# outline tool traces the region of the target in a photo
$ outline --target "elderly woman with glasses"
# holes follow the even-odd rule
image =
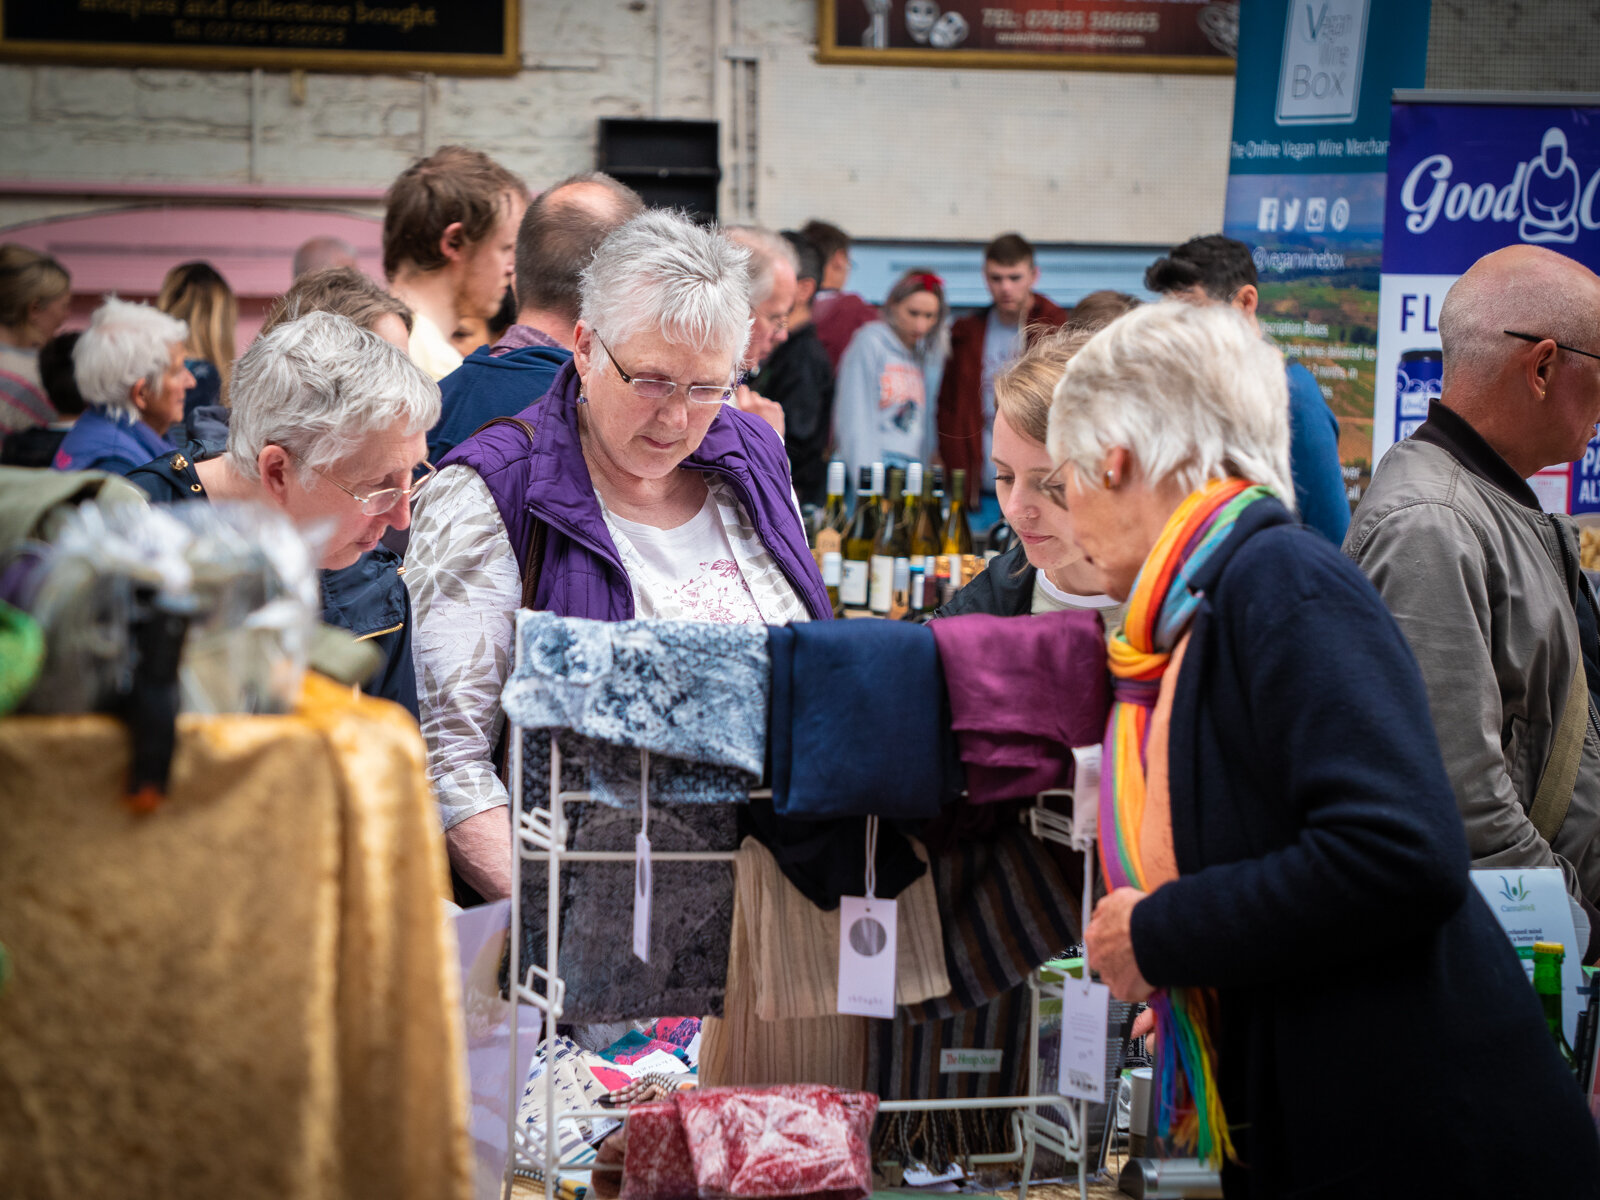
[[[516,417],[492,422],[441,460],[438,477],[420,497],[407,557],[407,580],[418,615],[417,659],[423,728],[453,864],[465,883],[485,898],[510,894],[508,792],[493,759],[505,725],[499,697],[510,667],[515,611],[523,606],[602,621],[644,618],[775,624],[830,616],[831,608],[799,518],[782,441],[770,426],[731,404],[752,321],[748,251],[672,212],[651,211],[633,218],[606,238],[583,275],[574,355],[546,392]]]
[[[409,526],[413,474],[424,462],[426,433],[441,411],[438,387],[401,351],[381,337],[334,313],[315,312],[280,325],[256,340],[233,368],[227,451],[207,457],[194,446],[168,454],[132,471],[128,477],[157,502],[198,500],[263,502],[288,514],[319,546],[324,620],[374,644],[386,658],[365,689],[417,713],[409,594],[400,578],[400,557],[379,542],[387,530]]]
[[[1427,693],[1402,633],[1361,571],[1291,513],[1287,392],[1281,357],[1230,309],[1165,303],[1132,311],[1099,333],[1072,358],[1055,390],[1047,438],[1057,477],[1047,481],[1071,513],[1073,533],[1107,594],[1130,601],[1124,623],[1109,639],[1115,701],[1105,739],[1099,826],[1107,889],[1086,932],[1089,960],[1120,999],[1152,1002],[1162,1083],[1157,1122],[1181,1146],[1222,1167],[1224,1196],[1394,1195],[1415,1161],[1414,1131],[1427,1130],[1430,1195],[1593,1196],[1600,1169],[1595,1129],[1541,1019],[1541,1009],[1507,939],[1469,876],[1466,841],[1431,723]],[[1396,1038],[1425,1027],[1426,1062],[1397,1078]]]

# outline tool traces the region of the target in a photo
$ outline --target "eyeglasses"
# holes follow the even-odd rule
[[[772,316],[756,311],[756,316],[778,330],[787,332],[789,325],[789,314],[785,313],[777,316]]]
[[[659,403],[672,397],[681,385],[674,381],[667,379],[634,376],[625,371],[599,337],[595,335],[594,340],[602,349],[624,383],[628,384],[638,399],[652,403]],[[686,394],[691,403],[706,405],[718,405],[731,402],[735,385],[720,386],[698,384],[686,386]]]
[[[436,474],[436,468],[425,460],[422,465],[422,473],[413,479],[409,487],[383,489],[364,495],[356,492],[323,471],[309,464],[303,464],[353,498],[359,503],[363,515],[375,516],[388,512],[398,504],[402,497],[408,499]]]
[[[1565,350],[1575,354],[1600,360],[1600,353],[1592,352],[1576,348],[1545,337],[1509,330],[1502,330],[1505,335],[1532,343],[1536,343],[1548,340],[1554,341],[1558,349]]]

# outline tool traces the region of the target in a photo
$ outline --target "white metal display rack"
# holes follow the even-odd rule
[[[507,1137],[508,1153],[502,1187],[502,1200],[508,1200],[517,1170],[542,1169],[546,1200],[555,1200],[558,1175],[564,1170],[596,1169],[593,1164],[559,1161],[559,1123],[574,1120],[626,1120],[626,1107],[601,1110],[557,1110],[553,1063],[547,1063],[543,1154],[534,1154],[519,1118],[524,1082],[517,1070],[518,1009],[523,1002],[543,1013],[543,1044],[552,1045],[563,1010],[566,987],[558,972],[562,864],[588,862],[636,863],[633,851],[569,851],[565,804],[591,801],[591,793],[560,790],[562,753],[552,736],[548,809],[523,810],[523,728],[510,725],[509,791],[518,812],[512,860],[509,974],[512,995],[510,1037],[511,1059]],[[1040,1090],[1038,1054],[1040,1003],[1045,994],[1060,997],[1064,984],[1046,984],[1035,971],[1028,980],[1031,998],[1028,1047],[1028,1094],[1008,1097],[880,1102],[880,1113],[1011,1108],[1014,1146],[1007,1154],[968,1155],[964,1166],[1021,1162],[1020,1200],[1025,1200],[1035,1155],[1041,1146],[1078,1165],[1079,1198],[1087,1196],[1087,1103]],[[547,873],[546,965],[521,965],[522,862],[544,862]],[[1075,846],[1072,818],[1045,807],[1046,798],[1073,796],[1070,790],[1041,793],[1026,818],[1030,831],[1039,838]],[[734,863],[734,851],[655,851],[652,861]],[[641,751],[641,829],[648,823],[649,753]],[[1094,854],[1087,851],[1082,912],[1090,912]],[[1037,1110],[1046,1105],[1060,1109],[1067,1120],[1058,1123]],[[750,792],[753,798],[770,798],[770,789]]]

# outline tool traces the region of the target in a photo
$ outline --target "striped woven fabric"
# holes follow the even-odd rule
[[[933,858],[932,867],[945,943],[946,970],[951,984],[950,995],[905,1008],[912,1021],[940,1019],[975,1008],[1023,982],[1033,970],[1081,940],[1081,900],[1071,891],[1045,846],[1019,826],[1002,831],[993,841],[960,844]]]

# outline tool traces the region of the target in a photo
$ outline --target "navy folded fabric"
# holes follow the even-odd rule
[[[892,621],[855,620],[768,627],[768,649],[772,668],[770,744],[774,812],[792,820],[874,815],[895,820],[932,818],[963,786],[936,644],[928,627]]]

